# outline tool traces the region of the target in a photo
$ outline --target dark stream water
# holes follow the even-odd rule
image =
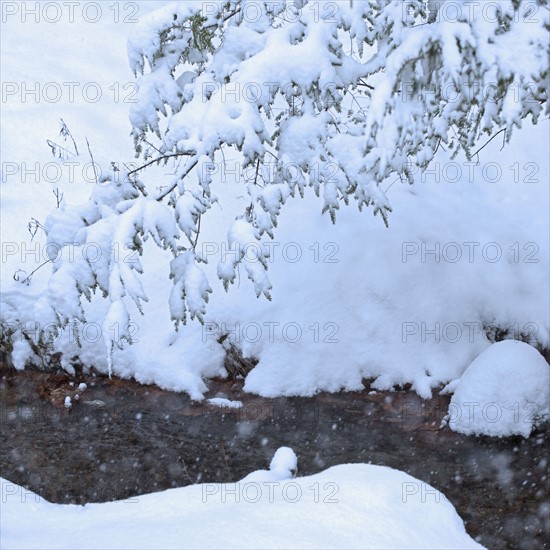
[[[517,437],[501,439],[467,437],[439,427],[450,398],[441,395],[425,402],[412,392],[320,394],[312,398],[265,399],[241,393],[241,382],[211,381],[209,397],[220,394],[243,401],[243,409],[230,411],[191,401],[187,396],[132,382],[89,375],[76,379],[64,374],[48,374],[28,371],[17,373],[3,369],[0,379],[1,424],[0,475],[35,492],[52,502],[81,504],[108,501],[193,483],[237,481],[255,469],[266,468],[276,449],[286,444],[298,454],[299,475],[308,475],[342,463],[369,462],[398,468],[441,490],[455,506],[470,535],[489,548],[550,548],[550,522],[548,460],[550,433],[548,422],[528,439]],[[69,410],[63,406],[65,395],[76,393],[80,381],[89,386]]]

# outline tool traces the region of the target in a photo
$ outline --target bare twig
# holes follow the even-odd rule
[[[265,151],[269,154],[277,161],[279,160],[277,156],[272,153],[271,151],[267,150]]]
[[[440,147],[445,153],[446,151],[446,150],[444,146],[442,144],[442,138],[439,138],[436,148],[434,152],[434,157],[435,155],[439,149]]]
[[[67,136],[71,138],[75,151],[76,155],[78,155],[78,149],[75,141],[68,127],[65,122],[61,119],[60,118],[61,124],[61,128],[60,135],[64,137],[66,139]]]
[[[33,217],[27,226],[28,230],[31,235],[31,243],[37,233],[38,229],[40,229],[44,230],[44,228],[42,224],[37,220]]]
[[[99,183],[96,169],[95,164],[91,150],[88,139],[86,137],[86,141],[89,154],[92,162],[92,166],[94,170],[94,174],[96,183],[97,185]]]
[[[143,139],[144,142],[151,147],[157,151],[157,152],[162,154],[162,152],[160,150],[147,140],[145,139]]]
[[[60,188],[56,188],[56,189],[52,191],[54,195],[56,198],[56,207],[59,208],[61,203],[63,199],[64,193],[63,193],[58,189]]]
[[[129,172],[128,171],[128,176],[132,175],[152,165],[153,164],[169,158],[184,156],[190,156],[194,153],[186,152],[182,152],[180,153],[175,153],[171,154],[163,155],[154,159],[139,167]]]
[[[157,201],[161,201],[175,189],[177,185],[177,181],[167,187],[167,189],[161,193],[159,195],[156,199]],[[182,179],[188,175],[198,163],[198,158],[195,158],[189,165],[185,170],[183,174],[180,175],[178,179]]]
[[[236,9],[236,10],[224,17],[222,23],[224,23],[231,18],[238,14],[241,10],[240,8]],[[207,29],[215,27],[219,27],[219,23],[215,23],[207,26],[204,26],[204,29]]]
[[[485,148],[490,142],[500,134],[504,132],[506,132],[507,128],[503,128],[500,130],[495,134],[483,145],[475,152],[469,157],[471,158],[479,154],[479,152]],[[478,161],[479,163],[479,158]]]
[[[64,156],[63,153],[66,153],[67,157],[68,159],[68,155],[75,156],[75,154],[64,147],[55,142],[51,140],[47,139],[46,141],[49,147],[51,148],[53,156],[59,158],[64,158]]]
[[[374,87],[371,85],[367,83],[361,78],[360,77],[358,84],[366,87],[370,89],[370,90],[374,90]]]
[[[182,457],[181,459],[185,473],[191,484],[195,484],[197,482],[193,481],[193,480],[189,474],[185,461]]]
[[[191,243],[193,251],[195,251],[198,242],[201,226],[201,222],[202,216],[203,215],[199,214],[197,224],[196,236],[194,242],[193,242],[189,239]],[[205,192],[203,189],[203,199],[205,195]]]
[[[399,176],[385,189],[384,194],[387,194],[388,190],[399,180],[401,180],[401,176]]]
[[[258,185],[257,184],[257,181],[259,172],[260,162],[260,158],[258,158],[257,161],[255,176],[254,181],[254,186]]]
[[[20,280],[18,274],[20,272],[24,273],[26,272],[20,269],[19,269],[14,273],[13,278],[14,280],[23,284],[25,284],[29,285],[32,277],[37,271],[45,265],[51,262],[53,260],[48,259],[36,268],[28,275],[24,278],[25,279]]]
[[[200,232],[201,225],[201,221],[202,217],[203,216],[199,215],[197,225],[197,229],[195,241],[192,244],[193,252],[194,250],[195,252],[198,241]]]

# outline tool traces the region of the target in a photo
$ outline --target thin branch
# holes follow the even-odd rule
[[[194,242],[191,242],[193,251],[195,252],[198,241],[200,233],[201,225],[202,214],[199,214],[197,224],[196,236]],[[203,190],[202,196],[205,197],[205,191]]]
[[[183,465],[184,471],[191,484],[194,484],[198,482],[198,479],[197,481],[193,481],[193,480],[189,474],[187,468],[185,461],[182,457],[181,460]]]
[[[224,17],[222,21],[222,24],[226,22],[228,20],[233,17],[241,11],[240,7],[233,12]],[[220,26],[219,22],[203,27],[205,29],[209,29],[214,27],[218,27]]]
[[[371,85],[367,83],[361,78],[360,77],[358,84],[366,87],[372,90],[376,89]]]
[[[88,139],[86,137],[86,141],[89,154],[92,162],[92,166],[94,170],[94,174],[96,183],[96,185],[99,184],[98,177],[96,169],[95,164],[91,150]]]
[[[26,277],[22,280],[20,281],[17,275],[17,273],[21,271],[25,273],[24,271],[19,269],[14,273],[13,278],[15,281],[20,282],[23,284],[26,283],[28,286],[31,280],[31,279],[35,272],[45,265],[51,262],[53,260],[48,259],[36,268]]]
[[[59,158],[64,158],[62,152],[64,152],[68,155],[75,156],[75,155],[76,154],[55,142],[51,140],[47,139],[46,141],[49,147],[51,148],[53,156]],[[68,156],[65,158],[69,158]]]
[[[238,8],[232,13],[226,16],[223,20],[223,22],[225,22],[231,18],[239,13],[240,13],[241,9],[242,8]]]
[[[196,237],[194,243],[192,243],[193,252],[194,250],[195,252],[198,241],[200,232],[202,215],[199,215],[197,225]]]
[[[348,92],[352,98],[352,100],[356,103],[357,103],[359,109],[362,114],[365,115],[365,111],[362,107],[358,100],[356,98],[354,94],[350,91],[348,91]]]
[[[157,151],[157,152],[162,154],[162,151],[161,151],[155,146],[147,140],[143,138],[143,141],[148,145]]]
[[[63,199],[64,193],[59,190],[59,188],[56,188],[56,189],[52,191],[54,195],[56,198],[56,207],[59,208],[61,203]]]
[[[40,229],[44,230],[44,228],[42,224],[37,220],[33,217],[32,217],[30,222],[28,223],[27,228],[29,232],[31,235],[31,243],[37,233],[38,229]]]
[[[334,121],[332,121],[338,133],[341,133],[341,131],[339,127],[339,123],[338,122],[337,117],[331,110],[325,111],[332,116],[333,120]],[[346,124],[342,124],[348,128],[349,128]]]
[[[224,167],[225,169],[227,164],[225,155],[223,145],[219,147],[221,148],[219,149],[222,155]]]
[[[160,202],[176,188],[178,182],[176,180],[172,185],[168,186],[168,189],[163,192],[155,199]],[[188,175],[198,163],[198,158],[195,158],[186,169],[183,174],[179,176],[178,180],[182,179]]]
[[[401,178],[399,175],[386,189],[384,192],[384,194],[387,194],[388,190],[399,180],[401,180]]]
[[[175,153],[161,156],[156,158],[137,168],[129,172],[128,171],[128,176],[132,175],[148,167],[153,164],[169,158],[183,156],[190,156],[193,154],[189,152],[183,152],[179,153]]]
[[[66,138],[67,134],[71,139],[75,150],[76,155],[78,155],[78,149],[74,138],[68,127],[64,121],[63,119],[60,119],[62,126],[60,133],[60,135],[61,135]]]
[[[254,181],[254,186],[258,185],[257,184],[257,181],[259,173],[260,162],[260,158],[258,157],[256,168],[255,176]]]
[[[277,161],[279,160],[277,156],[275,155],[270,151],[266,149],[266,153],[267,153],[274,157],[273,158]]]
[[[440,147],[443,151],[447,152],[446,151],[445,147],[442,144],[442,138],[440,137],[437,144],[436,148],[434,151],[433,155],[437,154],[437,153]]]
[[[495,134],[482,146],[475,152],[469,157],[471,158],[479,154],[479,152],[485,148],[490,142],[500,134],[504,132],[506,132],[507,128],[503,128],[500,130]]]

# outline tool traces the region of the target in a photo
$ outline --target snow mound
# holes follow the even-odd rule
[[[280,447],[274,455],[271,461],[269,470],[258,470],[247,475],[241,482],[267,482],[288,480],[294,478],[297,472],[297,456],[291,448],[287,447]]]
[[[542,355],[533,347],[525,343],[513,340],[505,340],[492,345],[477,357],[466,370],[458,382],[449,406],[449,427],[455,431],[466,434],[497,436],[521,435],[528,438],[532,429],[549,417],[550,369]]]
[[[297,456],[291,448],[287,447],[280,447],[276,452],[270,464],[270,470],[275,471],[284,471],[295,472],[297,468]]]
[[[2,489],[2,528],[0,542],[1,548],[57,548],[142,548],[377,548],[467,549],[482,547],[467,535],[463,523],[450,502],[438,491],[405,473],[387,467],[362,464],[347,464],[334,467],[313,476],[281,481],[222,484],[210,483],[169,490],[120,501],[81,506],[52,504],[22,487],[0,478]],[[292,451],[279,449],[276,457],[287,465]]]

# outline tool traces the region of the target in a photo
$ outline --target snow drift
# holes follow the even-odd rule
[[[242,481],[232,484],[203,484],[130,498],[124,501],[81,506],[53,504],[2,478],[2,531],[0,540],[2,548],[20,549],[173,548],[361,548],[458,549],[483,548],[466,534],[462,521],[444,495],[430,486],[404,473],[387,467],[361,464],[335,466],[315,475],[293,479],[290,470],[295,462],[292,450],[281,450],[272,464],[272,477],[265,472],[253,472]]]
[[[531,346],[522,342],[508,340],[494,344],[478,356],[465,371],[460,380],[451,384],[449,389],[455,387],[449,408],[449,426],[455,431],[467,434],[497,436],[521,435],[527,438],[533,429],[550,416],[550,367],[538,351]]]

